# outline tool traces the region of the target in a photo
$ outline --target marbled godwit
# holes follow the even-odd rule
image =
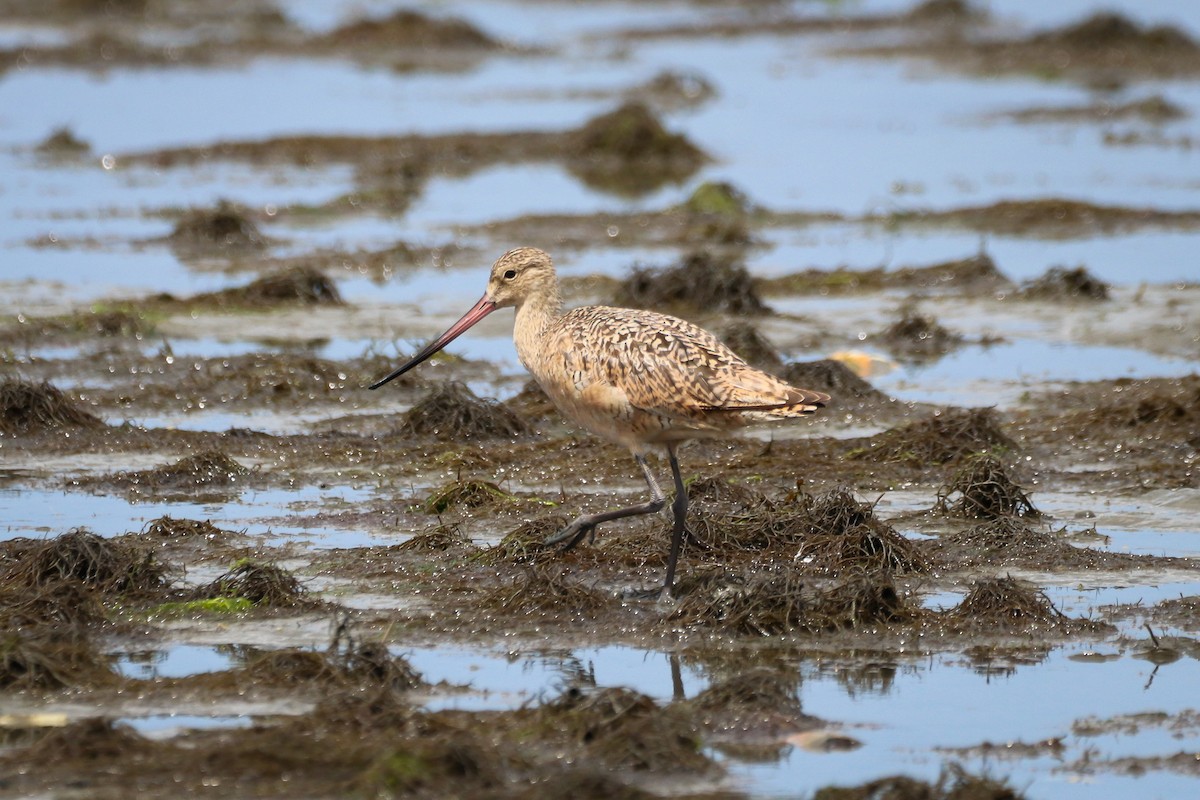
[[[495,261],[484,296],[457,322],[396,370],[370,387],[375,390],[433,355],[497,308],[515,307],[514,341],[521,362],[564,415],[599,436],[628,447],[641,469],[652,496],[648,501],[633,506],[581,516],[545,542],[549,545],[563,543],[567,551],[587,536],[593,541],[598,524],[626,517],[659,512],[665,505],[666,499],[644,456],[657,445],[666,448],[675,487],[674,522],[663,593],[671,594],[681,544],[686,531],[687,498],[676,453],[679,444],[689,439],[718,437],[749,423],[802,416],[814,412],[830,399],[825,393],[795,388],[749,365],[711,334],[684,320],[654,312],[590,305],[563,313],[555,270],[549,254],[534,248],[516,248]]]

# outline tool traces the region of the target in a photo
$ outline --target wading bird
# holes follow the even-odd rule
[[[586,536],[593,542],[597,525],[608,521],[661,511],[667,501],[644,456],[655,447],[666,448],[675,486],[673,531],[662,594],[670,596],[686,524],[687,498],[676,454],[679,444],[690,439],[720,437],[746,424],[803,416],[818,410],[831,398],[826,394],[794,387],[748,364],[708,332],[682,319],[649,311],[590,305],[563,312],[556,273],[549,254],[527,246],[508,251],[494,263],[484,296],[459,320],[400,367],[370,387],[375,390],[418,365],[498,308],[515,307],[514,343],[522,363],[564,416],[595,434],[628,447],[642,471],[652,498],[638,505],[580,516],[544,543],[570,550]]]

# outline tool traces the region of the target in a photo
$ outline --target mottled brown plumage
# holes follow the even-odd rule
[[[673,505],[675,523],[664,591],[671,590],[686,517],[686,498],[676,456],[677,444],[688,439],[720,436],[749,423],[797,417],[812,413],[831,399],[824,393],[796,388],[749,365],[711,334],[687,321],[655,312],[602,306],[582,307],[563,313],[556,274],[549,254],[534,248],[515,248],[493,264],[486,294],[463,318],[396,371],[371,387],[377,388],[428,358],[496,308],[515,307],[514,341],[522,363],[565,416],[598,435],[628,447],[642,469],[653,496],[646,504],[581,517],[547,542],[574,546],[604,521],[661,510],[666,500],[643,457],[651,448],[662,445],[667,451],[677,492]]]

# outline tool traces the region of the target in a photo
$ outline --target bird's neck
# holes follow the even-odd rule
[[[514,329],[514,339],[521,361],[529,368],[529,357],[536,349],[548,326],[561,316],[562,301],[556,286],[545,291],[530,295],[516,309]]]

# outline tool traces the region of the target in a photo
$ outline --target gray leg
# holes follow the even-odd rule
[[[661,510],[665,504],[665,497],[655,478],[649,469],[643,456],[636,454],[635,459],[641,468],[652,495],[651,500],[641,504],[600,513],[582,515],[561,531],[546,539],[543,543],[548,546],[565,542],[562,551],[573,549],[586,535],[590,537],[589,542],[594,541],[596,527],[602,523],[626,517],[655,513]]]
[[[685,535],[691,536],[686,527],[688,500],[676,454],[676,445],[668,445],[668,452],[675,488],[675,495],[672,505],[674,521],[666,574],[662,592],[669,597],[672,593],[675,573],[683,539]]]

